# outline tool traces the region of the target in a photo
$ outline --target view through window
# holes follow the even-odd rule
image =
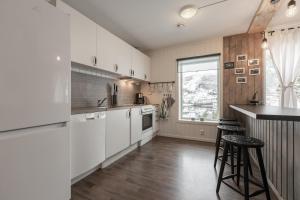
[[[274,65],[269,50],[265,50],[265,66],[266,70],[265,77],[265,99],[266,105],[276,106],[280,106],[281,90],[280,80],[279,79]],[[300,108],[300,77],[298,77],[295,82],[294,87],[294,91],[296,92],[297,100],[297,107]]]
[[[219,116],[219,75],[220,55],[213,55],[211,56],[206,56],[195,58],[178,60],[178,72],[179,94],[179,120],[192,121],[214,121],[218,120]]]

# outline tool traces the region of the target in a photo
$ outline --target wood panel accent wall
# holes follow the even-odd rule
[[[262,151],[263,155],[264,163],[269,183],[279,199],[288,200],[296,200],[300,199],[300,192],[298,188],[300,187],[300,158],[296,152],[300,152],[300,122],[292,121],[264,120],[258,120],[236,112],[236,117],[241,121],[246,128],[246,133],[252,137],[254,137],[264,141],[265,145]],[[253,159],[257,162],[257,158],[253,149],[250,153]]]
[[[246,33],[237,35],[229,36],[223,38],[223,62],[235,62],[235,68],[245,68],[245,75],[235,75],[235,69],[224,69],[223,76],[223,117],[232,117],[233,115],[232,111],[229,107],[230,104],[248,104],[254,93],[256,91],[258,92],[257,96],[258,100],[263,101],[263,77],[264,73],[263,66],[263,52],[261,48],[262,35],[259,33],[250,34]],[[260,59],[260,65],[256,66],[260,68],[260,75],[256,76],[249,76],[249,69],[256,67],[249,67],[248,65],[248,61],[237,61],[237,55],[241,55],[243,54],[247,55],[247,59]],[[236,77],[247,77],[247,84],[236,84]]]

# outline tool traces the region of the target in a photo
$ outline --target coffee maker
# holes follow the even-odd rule
[[[138,104],[144,104],[145,102],[145,96],[144,98],[143,93],[136,93],[136,98],[135,103]]]

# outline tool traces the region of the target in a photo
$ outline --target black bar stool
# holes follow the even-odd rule
[[[236,126],[224,125],[218,125],[217,127],[218,131],[217,132],[216,145],[215,156],[214,163],[214,167],[216,167],[217,161],[219,159],[223,157],[224,156],[219,156],[219,150],[222,149],[221,146],[222,135],[228,134],[233,135],[235,134],[240,135],[244,135],[245,133],[245,128],[241,127],[240,127],[238,122],[236,122]],[[231,163],[232,167],[234,167],[233,162],[234,164],[233,149],[234,148],[231,148]]]
[[[218,124],[221,125],[236,126],[240,126],[241,125],[240,122],[234,121],[219,121]]]
[[[267,179],[262,156],[261,149],[264,145],[264,142],[255,138],[245,136],[237,135],[225,135],[221,137],[225,145],[224,149],[224,153],[221,165],[217,186],[216,192],[219,193],[220,187],[222,182],[229,187],[235,191],[241,194],[245,197],[245,200],[249,200],[250,197],[254,197],[265,192],[267,200],[271,200],[270,195]],[[261,185],[249,179],[248,173],[250,161],[249,163],[249,156],[248,149],[255,148],[258,159],[263,185]],[[238,148],[238,163],[237,174],[232,174],[228,176],[223,177],[226,159],[230,146],[234,146]],[[231,178],[237,177],[239,182],[239,178],[243,176],[240,175],[241,159],[241,153],[243,154],[244,176],[244,193],[235,188],[224,181],[225,180]],[[261,188],[261,189],[249,195],[249,182]]]
[[[219,118],[219,122],[222,121],[238,121],[236,119],[232,119],[224,118]]]

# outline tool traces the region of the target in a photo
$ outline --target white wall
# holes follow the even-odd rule
[[[156,91],[151,93],[148,85],[142,85],[142,92],[147,96],[151,103],[160,104],[164,93],[172,93],[172,95],[176,101],[170,111],[169,118],[168,120],[164,120],[160,122],[160,130],[159,135],[172,137],[181,138],[204,141],[214,142],[216,135],[216,124],[203,123],[191,122],[179,122],[178,119],[177,76],[177,64],[176,59],[190,57],[220,53],[222,54],[223,48],[223,40],[223,37],[213,38],[203,41],[196,42],[180,45],[165,48],[156,50],[148,53],[151,57],[151,82],[170,81],[176,81],[175,88],[172,92],[167,90],[157,89]],[[221,57],[221,70],[223,65],[222,56]],[[204,136],[200,134],[201,130],[205,131],[204,132]],[[222,69],[221,72],[222,75]]]

